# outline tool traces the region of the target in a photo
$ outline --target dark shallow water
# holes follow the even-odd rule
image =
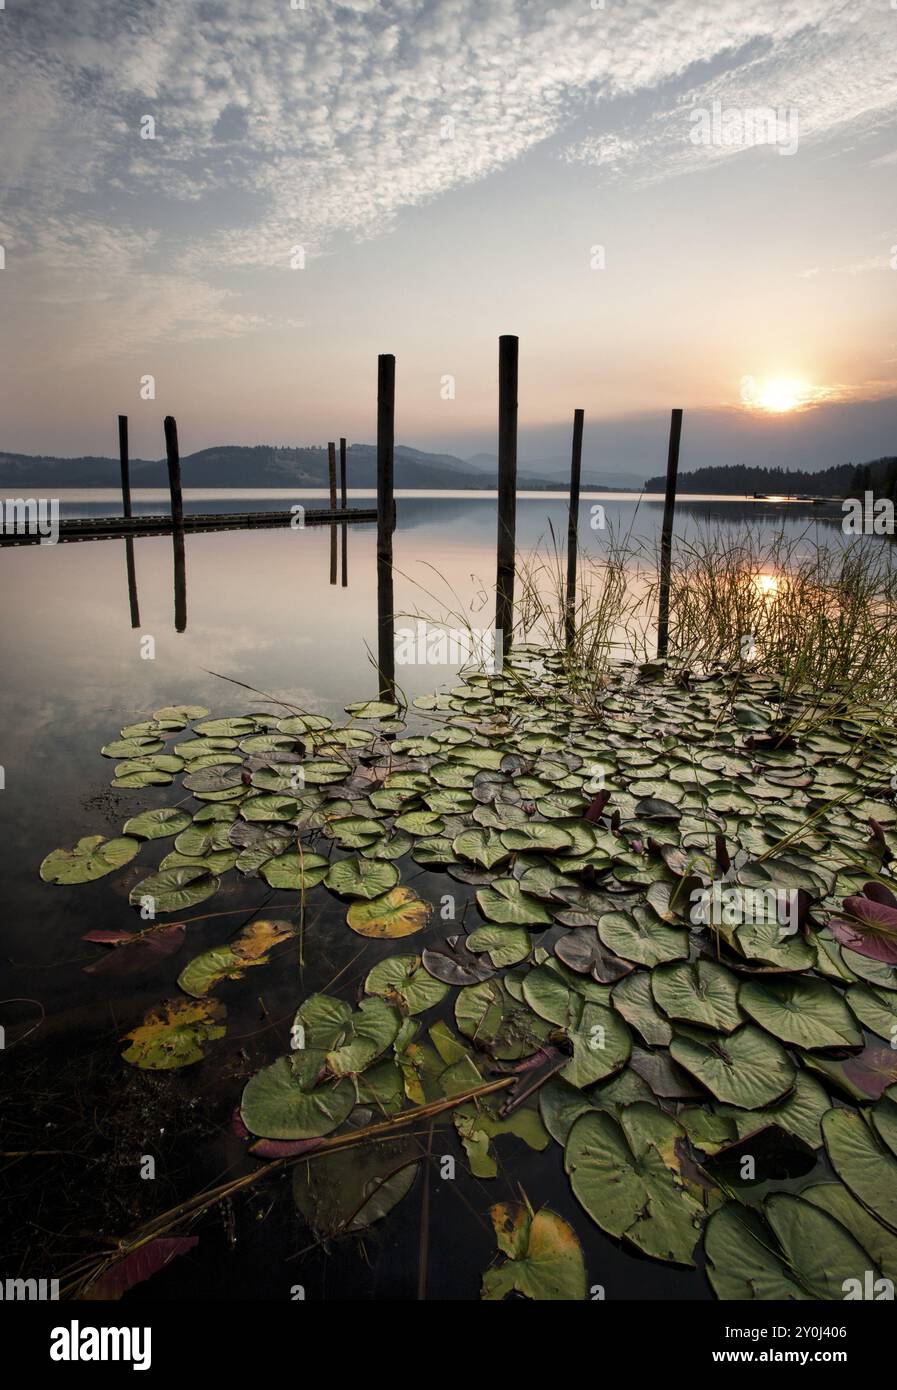
[[[62,1149],[64,1154],[15,1162],[5,1172],[6,1273],[50,1276],[94,1234],[117,1235],[203,1186],[253,1168],[229,1123],[246,1077],[288,1048],[289,1024],[299,1001],[341,975],[333,991],[352,999],[361,977],[396,945],[366,941],[345,929],[344,907],[324,893],[313,897],[302,972],[289,952],[242,984],[227,984],[228,1037],[199,1065],[167,1075],[138,1072],[121,1061],[118,1040],[157,1000],[176,994],[174,982],[186,959],[230,936],[241,916],[195,924],[180,953],[133,977],[83,973],[104,949],[80,940],[88,929],[135,925],[126,893],[170,847],[170,840],[147,846],[129,868],[91,885],[55,889],[39,882],[37,868],[48,850],[94,832],[112,836],[136,810],[170,804],[172,789],[110,790],[113,764],[98,752],[123,727],[167,703],[196,702],[222,715],[260,707],[253,695],[207,673],[218,672],[299,706],[340,719],[345,703],[377,695],[373,657],[376,615],[375,533],[369,525],[348,529],[347,586],[330,584],[331,528],[192,535],[186,541],[185,628],[176,632],[171,539],[145,538],[134,543],[136,590],[129,598],[124,541],[0,550],[5,596],[2,630],[3,822],[0,862],[4,888],[3,989],[0,1017],[8,1032],[4,1068],[5,1149]],[[417,1298],[423,1185],[420,1175],[407,1199],[363,1239],[316,1250],[293,1208],[286,1176],[234,1204],[232,1231],[221,1213],[202,1223],[200,1245],[131,1296],[289,1299],[294,1283],[316,1298]],[[460,1157],[454,1183],[430,1177],[427,1297],[474,1299],[495,1247],[487,1207],[524,1189],[535,1207],[546,1202],[572,1223],[584,1245],[590,1285],[603,1285],[608,1298],[702,1298],[710,1295],[703,1273],[674,1270],[623,1251],[589,1222],[568,1189],[559,1145],[535,1155],[515,1138],[500,1140],[501,1174],[489,1183],[469,1177],[450,1123],[434,1138],[434,1148]],[[496,515],[491,499],[401,498],[395,548],[397,613],[439,614],[459,605],[473,624],[490,625]],[[737,528],[749,521],[773,529],[781,523],[776,509],[714,502],[682,506],[680,532],[723,517]],[[563,501],[543,498],[520,504],[518,543],[525,550],[545,536],[549,516],[559,536],[567,523]],[[661,507],[627,500],[607,505],[616,522],[649,539],[656,533]],[[453,669],[431,665],[402,667],[396,674],[407,698],[453,681]],[[255,911],[271,894],[262,880],[245,880],[218,894],[214,908]],[[446,891],[446,880],[408,861],[401,876],[426,898]],[[791,535],[829,526],[816,509],[792,509],[783,520]],[[438,920],[414,940],[415,951],[450,932]],[[142,1183],[136,1173],[142,1154],[156,1156],[157,1178]],[[602,533],[588,531],[589,502],[583,502],[582,535],[600,546]],[[461,906],[474,890],[451,884]],[[144,660],[145,638],[154,638],[155,656]],[[270,905],[281,916],[283,896]]]

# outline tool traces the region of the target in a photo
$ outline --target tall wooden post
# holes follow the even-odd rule
[[[518,357],[519,339],[515,336],[503,334],[499,341],[499,418],[498,441],[498,514],[496,604],[496,654],[510,645],[513,622],[516,534],[517,415]]]
[[[673,525],[677,483],[679,452],[683,410],[675,407],[671,414],[664,511],[661,534],[657,642],[657,658],[666,658],[668,648],[669,600]]]
[[[381,698],[391,701],[395,696],[394,608],[393,583],[393,532],[395,527],[394,468],[395,356],[381,353],[378,358],[377,439],[377,519],[378,656]]]
[[[181,474],[178,441],[177,426],[174,417],[169,416],[164,419],[164,431],[166,447],[172,523],[175,529],[183,529],[183,506],[181,486]]]
[[[336,511],[337,503],[336,480],[336,458],[335,443],[331,441],[328,445],[329,493],[329,502],[331,514]],[[330,585],[337,585],[337,530],[336,523],[332,521],[330,529]]]
[[[335,442],[328,442],[328,451],[329,489],[330,508],[331,512],[335,511],[337,506],[336,477],[336,463]]]
[[[169,416],[164,419],[164,428],[169,482],[172,525],[174,572],[175,630],[179,633],[184,631],[187,624],[184,520],[177,426],[174,417]]]
[[[339,442],[340,450],[340,484],[341,506],[344,512],[347,508],[347,443],[345,438],[341,437]],[[341,531],[341,587],[347,587],[348,581],[347,554],[347,544],[348,538],[347,523],[343,521]]]
[[[565,610],[565,635],[567,646],[572,645],[575,633],[576,591],[578,548],[578,525],[580,494],[582,446],[584,415],[583,409],[576,409],[574,413],[569,500],[566,597]]]
[[[128,417],[124,415],[118,415],[119,448],[120,455],[123,516],[128,518],[132,516],[129,476],[129,452],[128,429]]]

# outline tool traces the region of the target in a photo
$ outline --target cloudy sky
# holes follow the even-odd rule
[[[373,439],[377,352],[396,353],[399,442],[464,455],[495,451],[497,336],[519,334],[521,459],[564,453],[574,406],[585,407],[590,465],[658,472],[670,406],[686,408],[683,466],[744,460],[815,466],[897,452],[897,9],[891,0],[555,0],[140,0],[8,0],[0,13],[0,241],[3,247],[0,449],[61,454],[114,453],[116,413],[130,415],[133,454],[160,456],[164,414],[177,415],[184,452],[216,443],[297,443]],[[143,378],[154,377],[155,399],[140,398]]]

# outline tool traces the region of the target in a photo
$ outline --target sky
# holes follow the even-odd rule
[[[661,472],[671,406],[685,409],[681,468],[741,462],[815,468],[897,452],[897,0],[662,0],[346,0],[77,0],[7,0],[0,12],[0,313],[0,450],[63,455],[116,452],[115,416],[128,413],[133,456],[160,457],[164,415],[177,416],[183,453],[221,443],[297,444],[375,439],[377,353],[396,354],[396,441],[463,457],[496,451],[498,335],[520,336],[520,462],[565,457],[574,407],[586,410],[585,465],[590,472]]]

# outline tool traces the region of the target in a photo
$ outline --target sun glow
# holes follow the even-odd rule
[[[780,579],[775,575],[760,573],[752,576],[752,584],[760,597],[770,601],[774,600],[778,594],[780,587]]]
[[[760,383],[755,403],[765,410],[775,413],[783,413],[797,408],[806,398],[806,390],[802,383],[793,379],[780,378]]]

